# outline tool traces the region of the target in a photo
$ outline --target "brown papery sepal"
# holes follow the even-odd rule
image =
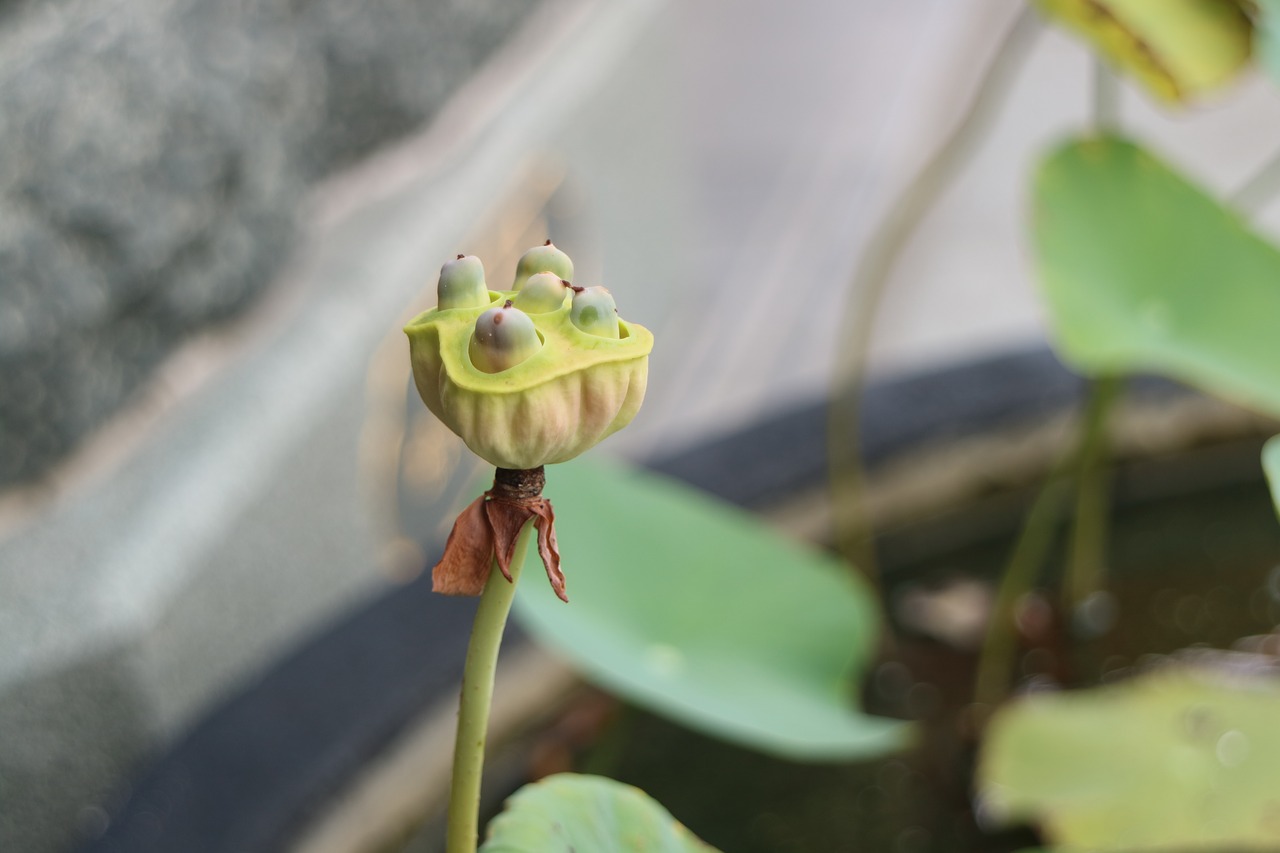
[[[480,595],[489,579],[494,562],[507,582],[513,581],[510,567],[521,530],[531,521],[537,529],[538,547],[549,580],[557,596],[568,603],[554,527],[554,513],[550,501],[539,494],[541,487],[540,470],[535,492],[528,477],[521,478],[514,488],[507,469],[499,469],[494,488],[472,502],[458,517],[448,538],[443,556],[432,572],[433,592],[450,595]]]

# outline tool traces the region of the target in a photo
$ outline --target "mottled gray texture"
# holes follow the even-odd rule
[[[298,0],[80,0],[11,6],[0,17],[0,290],[0,485],[37,477],[121,404],[176,341],[203,326],[233,315],[260,293],[289,250],[297,205],[305,188],[317,178],[424,122],[535,4],[535,0],[467,2]]]
[[[97,803],[111,803],[112,796],[121,795],[121,778],[138,768],[156,739],[149,726],[145,698],[137,690],[128,660],[113,649],[111,654],[88,657],[69,666],[33,674],[25,683],[0,695],[0,730],[7,735],[0,769],[0,848],[9,851],[65,851],[95,832],[94,825],[105,819],[105,811]]]

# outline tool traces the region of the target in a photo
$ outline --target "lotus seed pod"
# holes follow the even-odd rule
[[[571,313],[571,320],[574,326],[586,333],[604,338],[619,339],[619,322],[615,302],[609,291],[605,287],[595,286],[576,291],[573,298]]]
[[[1148,90],[1169,102],[1187,102],[1228,81],[1245,67],[1251,54],[1252,34],[1249,18],[1240,3],[1194,0],[1036,0],[1042,13],[1089,39],[1095,49],[1115,67],[1139,80]]]
[[[514,306],[530,314],[547,313],[561,309],[572,290],[568,282],[559,278],[555,273],[544,272],[531,275],[514,298]]]
[[[459,254],[456,259],[447,262],[442,266],[437,287],[438,305],[439,309],[475,308],[489,304],[490,297],[485,280],[483,265],[478,257]]]
[[[532,320],[508,300],[503,306],[492,308],[479,315],[469,345],[469,355],[474,366],[482,372],[492,374],[504,371],[526,360],[540,349],[542,344]]]
[[[499,308],[495,305],[462,310],[430,309],[406,325],[415,384],[426,406],[479,456],[499,468],[522,469],[569,461],[628,424],[638,411],[644,398],[653,336],[648,330],[614,316],[616,331],[611,338],[587,334],[573,324],[569,306],[545,313],[525,314],[512,304]]]
[[[549,272],[561,279],[572,281],[574,269],[569,256],[560,250],[548,239],[543,246],[531,248],[522,255],[518,262],[512,290],[520,291],[528,279],[533,275],[543,272]]]

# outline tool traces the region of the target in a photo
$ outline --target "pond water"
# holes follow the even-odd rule
[[[904,853],[1020,850],[1039,843],[1032,830],[984,831],[972,812],[970,790],[976,727],[970,697],[977,651],[899,623],[866,687],[864,702],[874,712],[922,721],[925,734],[917,750],[876,762],[812,766],[774,759],[697,734],[636,709],[620,705],[594,745],[578,756],[575,769],[608,775],[645,789],[702,838],[729,853],[810,853],[817,850]],[[1280,622],[1280,527],[1261,479],[1231,477],[1227,468],[1208,466],[1209,476],[1184,477],[1166,464],[1121,470],[1117,487],[1118,508],[1110,545],[1109,589],[1094,599],[1079,632],[1064,631],[1054,592],[1061,563],[1046,566],[1037,626],[1026,633],[1017,664],[1018,689],[1097,684],[1150,664],[1157,656],[1193,647],[1230,648],[1242,638],[1266,633]],[[1001,494],[962,510],[893,532],[882,540],[889,614],[911,590],[967,589],[967,584],[987,589],[1009,553],[1011,524],[1029,495]],[[1177,494],[1199,478],[1195,491]]]

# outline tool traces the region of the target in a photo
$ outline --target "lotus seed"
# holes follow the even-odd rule
[[[467,256],[459,254],[456,259],[446,262],[441,269],[437,289],[439,309],[444,309],[481,307],[489,303],[490,299],[486,283],[482,262],[476,256]]]
[[[469,352],[472,363],[478,370],[490,374],[502,372],[526,360],[539,350],[542,345],[532,320],[508,300],[503,306],[492,308],[479,315],[469,345]]]
[[[543,272],[553,273],[557,278],[572,281],[574,269],[570,257],[559,249],[548,239],[544,245],[532,248],[525,252],[518,262],[512,290],[519,291],[531,276]]]
[[[514,300],[514,306],[530,314],[540,314],[555,311],[563,307],[566,299],[571,292],[571,285],[551,272],[542,272],[530,276],[524,286],[517,294]]]
[[[571,320],[574,325],[585,333],[605,338],[618,339],[620,335],[616,305],[609,291],[605,287],[595,286],[576,291],[573,298],[571,313]]]

